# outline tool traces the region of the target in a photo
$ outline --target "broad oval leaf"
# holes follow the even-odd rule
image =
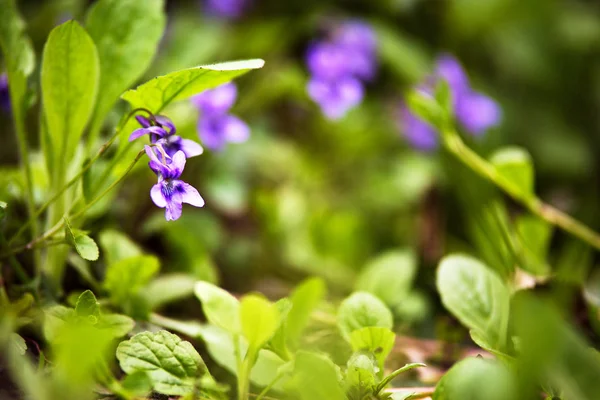
[[[195,284],[194,291],[195,295],[201,302],[204,313],[209,322],[226,330],[233,333],[238,333],[241,331],[240,326],[240,305],[237,299],[226,291],[210,283],[204,281],[200,281]]]
[[[355,292],[341,303],[338,311],[337,322],[339,328],[344,338],[350,342],[351,333],[356,330],[366,327],[377,326],[392,329],[393,325],[393,317],[391,312],[381,300],[370,293],[364,292]]]
[[[41,71],[41,82],[44,111],[48,132],[45,150],[50,159],[54,160],[52,166],[56,168],[56,174],[66,173],[66,167],[65,163],[73,157],[76,147],[93,110],[98,87],[99,73],[99,64],[97,51],[93,41],[82,27],[76,21],[68,21],[52,30],[44,47]]]
[[[395,250],[383,254],[370,261],[357,279],[356,286],[356,290],[367,291],[377,296],[392,308],[396,306],[408,296],[416,271],[417,262],[414,252],[407,250]]]
[[[152,60],[165,27],[164,0],[99,0],[90,8],[86,20],[86,28],[97,47],[100,64],[100,85],[93,125],[101,124],[104,118],[120,95],[132,85],[146,71]]]
[[[195,67],[178,71],[162,76],[157,77],[139,86],[135,89],[125,92],[121,97],[130,103],[132,108],[143,107],[154,113],[158,113],[172,102],[188,98],[205,90],[218,86],[254,69],[262,68],[264,61],[259,59],[236,61]]]
[[[154,390],[160,393],[168,395],[185,395],[191,393],[194,387],[193,381],[207,372],[206,366],[198,353],[191,344],[175,335],[163,330],[155,333],[143,332],[134,336],[129,340],[121,342],[117,348],[116,355],[122,369],[128,374],[133,374],[141,370],[148,374]]]
[[[141,248],[126,235],[116,230],[109,230],[111,229],[102,231],[99,235],[98,239],[103,251],[103,257],[107,265],[109,265],[126,258],[143,255]]]
[[[249,343],[249,346],[256,351],[260,348],[272,337],[279,326],[279,312],[276,305],[271,303],[266,299],[260,296],[254,295],[248,295],[243,297],[240,303],[240,317],[242,333]]]
[[[338,372],[334,363],[328,358],[319,354],[305,351],[299,351],[296,356],[294,368],[294,380],[298,394],[302,400],[326,399],[329,400],[343,400],[347,397],[338,381]]]
[[[519,398],[517,390],[517,381],[511,370],[497,360],[492,360],[475,357],[465,359],[454,365],[438,383],[433,396],[433,400],[462,400],[467,398],[493,400],[510,400]]]
[[[438,267],[436,283],[443,304],[451,313],[467,327],[476,331],[476,335],[483,340],[494,350],[503,351],[506,341],[509,313],[510,294],[508,289],[498,276],[477,259],[464,255],[451,255],[444,258]]]

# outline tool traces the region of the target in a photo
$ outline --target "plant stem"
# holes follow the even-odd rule
[[[260,400],[264,398],[264,397],[283,376],[283,373],[279,370],[275,377],[260,393],[256,398],[256,400]]]
[[[129,120],[139,109],[131,111],[122,123],[115,129],[115,133],[100,147],[95,156],[86,163],[76,176],[75,176],[68,182],[56,193],[41,206],[38,210],[34,212],[33,217],[25,224],[18,231],[9,241],[10,246],[25,230],[38,217],[68,189],[79,181],[79,180],[91,167],[108,149],[114,142],[120,134],[123,128]]]
[[[124,179],[139,160],[145,153],[145,150],[141,150],[136,156],[132,163],[128,167],[123,174],[106,189],[76,213],[69,217],[72,221],[84,215],[87,210],[88,210],[112,190]],[[61,230],[64,226],[64,219],[62,219],[42,235],[28,243],[12,249],[7,252],[0,254],[0,258],[12,255],[28,249],[32,249],[41,242],[45,241]]]
[[[600,235],[579,221],[546,203],[534,195],[527,194],[522,191],[498,172],[494,166],[466,146],[455,131],[451,130],[447,130],[442,135],[444,144],[447,149],[462,162],[482,177],[490,181],[531,212],[553,225],[558,227],[592,246],[600,251]]]
[[[16,274],[23,283],[26,283],[30,281],[30,278],[25,270],[21,265],[13,254],[8,257],[10,263],[14,270]],[[3,232],[0,229],[0,244],[3,246],[8,245],[5,237]],[[2,279],[1,270],[0,272],[0,280]]]
[[[26,200],[28,212],[28,219],[27,226],[30,226],[31,232],[31,238],[37,237],[39,233],[35,212],[35,203],[33,187],[33,178],[29,153],[29,149],[27,141],[27,134],[25,128],[23,119],[21,114],[23,110],[20,105],[15,105],[13,108],[13,115],[20,156],[21,166],[23,169],[25,177],[25,184]],[[34,263],[36,271],[39,271],[41,264],[41,257],[39,251],[34,251]]]

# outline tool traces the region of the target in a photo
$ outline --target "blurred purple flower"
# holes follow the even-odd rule
[[[160,144],[167,154],[172,158],[179,150],[183,152],[187,158],[193,157],[202,154],[203,150],[201,145],[191,140],[184,139],[175,134],[177,130],[171,120],[167,117],[158,115],[153,117],[152,119],[141,116],[134,117],[142,127],[132,132],[129,138],[129,142],[147,134],[150,135],[151,144]]]
[[[183,151],[178,151],[171,158],[166,152],[159,143],[155,148],[145,145],[146,153],[150,159],[149,166],[158,176],[158,183],[153,186],[149,194],[155,205],[161,208],[165,208],[165,217],[167,221],[176,220],[181,216],[182,210],[182,204],[185,203],[198,207],[204,206],[204,201],[196,189],[192,186],[178,179],[181,175],[184,169],[186,161],[186,157]]]
[[[457,59],[448,54],[443,54],[437,59],[434,75],[425,81],[434,82],[438,79],[443,79],[449,84],[452,98],[454,116],[461,126],[470,134],[476,136],[484,134],[487,130],[499,124],[501,119],[501,110],[498,104],[491,98],[481,93],[474,91],[471,87],[466,73]],[[405,105],[401,105],[400,122],[405,137],[416,149],[427,151],[437,148],[437,138],[435,129],[408,110]],[[420,87],[427,92],[431,92],[433,85],[429,84]]]
[[[8,84],[8,76],[4,73],[0,75],[0,109],[8,112],[11,108],[10,96]]]
[[[352,20],[340,24],[332,31],[327,40],[316,42],[309,46],[306,56],[306,62],[311,78],[307,84],[307,91],[312,100],[318,103],[327,118],[333,120],[341,118],[351,109],[361,102],[364,92],[362,81],[371,79],[375,76],[376,62],[376,39],[375,34],[369,25],[359,21]]]
[[[359,104],[363,98],[364,90],[362,84],[356,79],[348,77],[337,80],[324,80],[313,78],[308,83],[308,91],[309,95],[321,108],[326,117],[332,120],[338,119],[342,117],[352,108]]]
[[[201,114],[197,126],[198,134],[203,144],[210,149],[214,151],[222,150],[226,143],[241,143],[247,141],[250,135],[250,130],[246,123],[237,117],[228,113],[235,102],[237,95],[237,91],[236,86],[232,83],[228,83],[204,92],[193,97],[192,102],[199,110]]]
[[[247,7],[249,2],[248,0],[205,0],[204,7],[207,14],[221,18],[228,19],[235,19],[240,17],[243,13]]]

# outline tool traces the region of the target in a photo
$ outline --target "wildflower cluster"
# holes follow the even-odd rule
[[[465,131],[475,136],[481,135],[490,128],[496,126],[501,120],[501,111],[499,105],[489,97],[472,89],[469,82],[467,75],[458,61],[453,57],[447,54],[443,54],[437,60],[434,74],[426,79],[417,89],[429,94],[433,94],[435,85],[439,79],[443,79],[448,83],[452,96],[453,115]],[[429,151],[437,148],[437,137],[434,127],[411,112],[406,106],[402,104],[400,112],[400,124],[404,135],[411,145],[420,150]]]
[[[136,120],[143,126],[130,134],[129,140],[132,141],[144,135],[149,135],[152,146],[145,145],[146,153],[150,159],[149,164],[150,169],[158,176],[158,182],[152,188],[150,192],[151,198],[157,207],[165,208],[165,217],[167,221],[176,220],[182,215],[182,202],[201,208],[205,202],[195,188],[179,179],[184,169],[187,158],[202,154],[203,150],[199,144],[191,140],[184,139],[176,135],[176,129],[171,120],[164,116],[152,115],[150,117],[136,116]]]
[[[214,89],[208,90],[191,98],[193,104],[197,107],[201,114],[197,126],[198,134],[204,146],[212,150],[221,150],[227,142],[238,143],[244,142],[249,138],[250,132],[249,128],[246,123],[237,117],[228,113],[235,102],[237,95],[237,89],[234,83],[227,83]]]
[[[358,21],[349,21],[341,24],[331,32],[330,36],[326,40],[318,41],[310,46],[307,53],[306,60],[311,77],[307,86],[308,94],[321,108],[326,117],[332,120],[341,118],[351,109],[360,103],[364,93],[363,82],[373,78],[376,70],[376,39],[373,30],[365,23]]]
[[[11,107],[10,99],[10,95],[8,85],[8,79],[6,74],[0,74],[0,110],[8,111]]]

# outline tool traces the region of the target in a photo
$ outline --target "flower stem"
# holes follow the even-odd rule
[[[88,210],[112,190],[124,179],[139,160],[145,153],[145,150],[141,150],[136,156],[132,162],[120,177],[111,184],[110,186],[70,217],[71,221],[83,216],[87,210]],[[14,248],[7,252],[0,254],[0,258],[12,255],[20,252],[24,250],[28,250],[37,247],[39,243],[47,240],[60,231],[64,226],[64,219],[62,219],[55,224],[55,225],[40,236],[28,243]]]
[[[452,130],[447,130],[442,134],[444,146],[463,163],[480,176],[490,181],[531,212],[553,225],[558,227],[585,242],[600,251],[600,234],[591,229],[579,221],[559,210],[544,202],[536,196],[528,194],[522,191],[497,171],[495,167],[464,144],[457,133]]]
[[[26,224],[22,225],[15,235],[10,239],[9,244],[10,245],[18,238],[19,238],[28,226],[35,222],[37,218],[67,190],[79,181],[79,180],[91,167],[108,149],[114,142],[120,134],[123,128],[129,120],[136,112],[140,111],[140,109],[135,109],[130,112],[121,124],[115,129],[115,133],[110,137],[108,141],[103,144],[92,159],[89,160],[76,176],[75,176],[68,182],[36,211]]]

